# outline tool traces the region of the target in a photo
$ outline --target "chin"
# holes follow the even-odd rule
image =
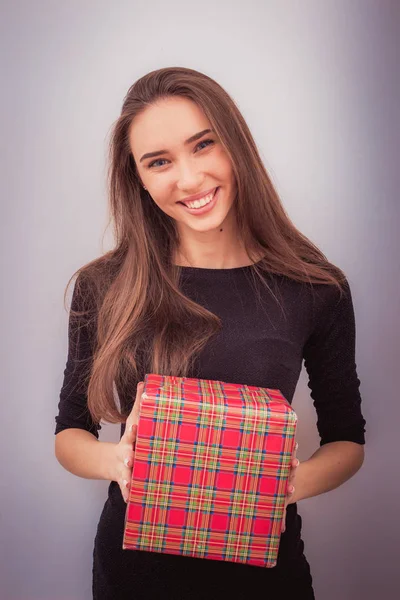
[[[192,221],[185,223],[186,227],[194,231],[203,233],[210,232],[221,229],[226,223],[229,213],[219,218],[218,217],[211,219],[207,221],[197,223]]]
[[[225,221],[220,221],[222,222],[217,222],[216,224],[208,225],[209,226],[204,225],[203,227],[200,226],[196,228],[192,227],[190,228],[196,231],[205,233],[210,232],[216,231],[222,228],[223,228],[224,222]]]

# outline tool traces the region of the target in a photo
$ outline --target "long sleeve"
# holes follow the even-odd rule
[[[87,406],[87,393],[88,381],[93,359],[95,330],[95,315],[93,309],[94,302],[90,302],[90,292],[86,283],[81,279],[80,291],[77,293],[77,282],[75,284],[71,304],[71,311],[85,311],[86,314],[75,316],[70,313],[68,329],[68,354],[58,406],[59,412],[55,418],[56,424],[55,435],[66,428],[77,428],[87,430],[98,438],[98,431],[102,427],[93,421]],[[77,280],[82,277],[80,274]]]
[[[320,445],[331,442],[344,440],[365,444],[365,422],[361,410],[360,381],[357,374],[355,359],[355,343],[356,339],[354,310],[350,288],[346,279],[344,293],[340,300],[337,288],[330,288],[329,293],[324,294],[325,300],[316,320],[316,324],[303,349],[304,364],[309,376],[308,384],[317,414],[317,427],[321,438]]]

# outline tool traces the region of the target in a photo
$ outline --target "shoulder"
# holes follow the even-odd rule
[[[74,285],[72,294],[71,307],[71,311],[82,311],[92,313],[98,313],[108,290],[115,278],[118,271],[109,256],[105,255],[83,266],[75,272],[71,278],[69,284],[74,278]]]
[[[314,313],[315,320],[320,323],[325,321],[334,319],[339,313],[344,312],[353,311],[353,305],[352,294],[349,282],[346,277],[341,283],[340,287],[333,285],[320,285],[322,284],[313,285],[310,292]]]
[[[340,288],[335,285],[314,285],[310,291],[311,305],[311,324],[309,341],[314,342],[317,340],[340,344],[353,344],[355,337],[355,314],[351,289],[347,277],[341,284]]]
[[[351,290],[347,276],[341,281],[340,286],[333,284],[311,283],[295,280],[285,275],[274,275],[267,280],[278,303],[285,307],[285,312],[292,315],[298,322],[302,324],[308,334],[325,329],[337,320],[348,321],[354,320],[354,311]]]
[[[94,283],[89,274],[86,270],[80,270],[72,277],[75,277],[72,294],[70,310],[72,316],[81,316],[81,313],[92,313],[96,312],[97,307],[95,289]]]

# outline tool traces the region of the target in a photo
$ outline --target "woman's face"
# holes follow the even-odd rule
[[[213,131],[210,123],[199,106],[190,100],[180,97],[168,97],[147,108],[134,119],[130,128],[130,145],[140,179],[159,208],[171,217],[176,220],[180,229],[190,229],[200,232],[210,231],[221,227],[228,215],[232,215],[232,207],[236,191],[234,175],[230,160],[217,136]],[[198,196],[199,199],[191,203],[191,196]]]

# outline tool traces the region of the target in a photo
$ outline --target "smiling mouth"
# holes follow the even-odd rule
[[[208,205],[213,199],[215,195],[219,188],[219,186],[213,190],[213,191],[202,198],[201,199],[190,202],[185,202],[179,201],[178,203],[183,205],[190,209],[198,209],[203,208],[203,207]]]

